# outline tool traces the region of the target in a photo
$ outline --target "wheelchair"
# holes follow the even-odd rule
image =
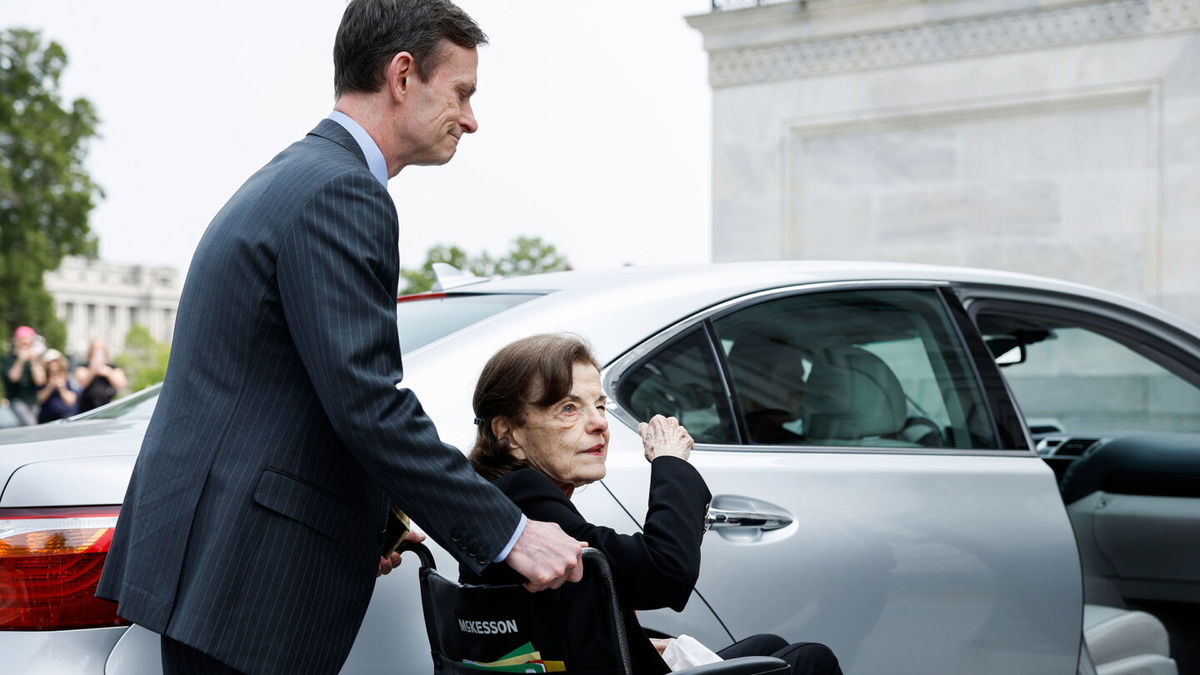
[[[584,579],[573,586],[569,599],[558,593],[530,593],[519,585],[464,585],[440,575],[430,550],[423,545],[404,543],[397,551],[415,553],[420,561],[419,576],[423,611],[435,673],[449,675],[478,675],[490,672],[530,673],[553,672],[581,675],[636,675],[632,668],[625,629],[610,568],[604,555],[593,547],[583,550]],[[784,661],[771,657],[743,657],[677,671],[689,675],[786,675],[790,668]],[[606,607],[605,612],[585,611],[585,607]]]

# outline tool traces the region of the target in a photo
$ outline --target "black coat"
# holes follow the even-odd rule
[[[678,458],[666,456],[652,461],[648,512],[642,533],[627,535],[587,522],[559,488],[543,475],[531,469],[520,469],[493,481],[530,519],[557,523],[569,535],[602,551],[609,559],[628,630],[630,652],[636,674],[670,672],[640,627],[633,610],[649,610],[667,607],[682,611],[698,579],[704,516],[712,496],[701,476],[691,464]],[[506,566],[497,565],[485,571],[482,576],[461,569],[464,582],[501,584],[518,582],[519,578]],[[606,611],[598,606],[596,612]]]

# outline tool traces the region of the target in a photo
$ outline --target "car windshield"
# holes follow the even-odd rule
[[[507,309],[538,297],[536,294],[450,294],[433,293],[400,297],[397,306],[399,340],[403,354],[407,354],[436,340]],[[76,416],[72,420],[91,419],[104,419],[149,420],[156,404],[161,384],[156,384],[98,409]]]

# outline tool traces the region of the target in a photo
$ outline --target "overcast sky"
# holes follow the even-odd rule
[[[456,243],[471,251],[502,252],[517,235],[540,235],[560,248],[577,270],[635,264],[707,261],[710,257],[710,98],[702,40],[683,17],[708,11],[711,0],[460,0],[492,39],[480,52],[479,90],[473,101],[481,130],[464,139],[449,166],[405,168],[389,185],[400,214],[402,264],[416,266],[433,243]],[[0,26],[33,28],[65,46],[70,60],[62,85],[67,97],[89,97],[101,115],[100,139],[91,144],[87,167],[107,194],[91,216],[104,261],[173,265],[184,271],[203,229],[236,188],[276,153],[305,134],[332,109],[332,42],[345,0],[211,0],[194,4],[155,0],[0,0]]]

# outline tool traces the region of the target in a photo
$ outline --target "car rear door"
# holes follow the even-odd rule
[[[1082,602],[1079,557],[1051,470],[1035,455],[993,362],[955,297],[939,284],[856,282],[772,290],[732,300],[670,328],[619,359],[606,370],[605,387],[615,402],[614,448],[632,444],[637,422],[657,413],[676,415],[698,441],[692,457],[714,495],[698,591],[720,617],[731,640],[769,631],[792,641],[823,641],[836,652],[846,673],[1074,673],[1079,652]],[[645,474],[628,453],[613,451],[604,484],[640,523],[645,515]],[[668,612],[646,614],[645,625],[669,631],[676,626]]]

